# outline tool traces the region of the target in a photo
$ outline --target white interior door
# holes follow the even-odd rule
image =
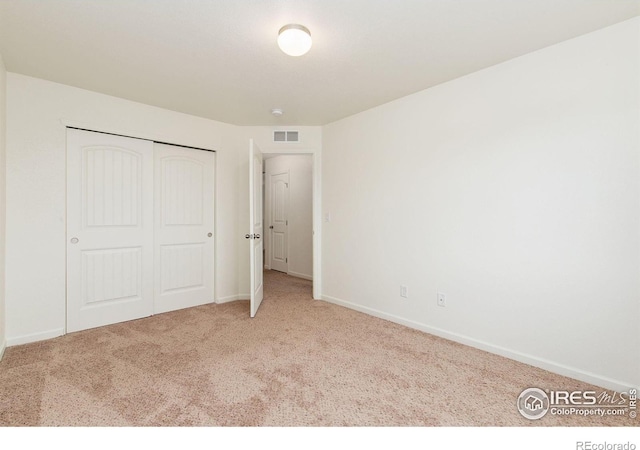
[[[170,145],[155,143],[155,188],[154,273],[154,289],[155,293],[154,313],[160,313],[214,302],[214,207],[214,153]]]
[[[99,133],[70,129],[67,132],[67,331],[71,332],[152,315],[153,296],[153,142]]]
[[[263,212],[262,201],[263,197],[262,192],[263,187],[262,182],[263,178],[262,173],[263,162],[262,153],[251,138],[249,148],[249,171],[250,213],[250,232],[245,237],[249,239],[250,255],[251,286],[250,307],[250,316],[254,318],[263,298]]]
[[[270,266],[271,269],[287,273],[288,271],[288,210],[289,188],[289,172],[272,174],[271,173],[269,183],[270,200],[269,223],[270,238],[269,240],[271,248],[269,253],[271,257]]]

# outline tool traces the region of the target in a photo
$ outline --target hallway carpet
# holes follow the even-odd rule
[[[536,422],[523,418],[516,409],[516,398],[527,387],[574,390],[602,389],[322,301],[311,300],[311,282],[275,272],[265,272],[265,298],[256,318],[250,320],[248,301],[203,306],[71,334],[41,342],[8,348],[0,366],[0,425],[7,426],[601,426],[638,425],[638,421],[625,417],[546,416]]]

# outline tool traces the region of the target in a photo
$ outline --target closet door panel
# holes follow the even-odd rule
[[[159,313],[214,302],[214,173],[215,153],[163,144],[155,144],[155,297],[154,312]]]
[[[153,143],[149,141],[69,128],[67,134],[67,332],[71,332],[152,315],[153,309]]]

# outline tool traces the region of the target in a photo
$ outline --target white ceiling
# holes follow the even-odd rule
[[[322,125],[369,108],[550,45],[640,15],[640,0],[0,0],[0,50],[7,70],[238,125]],[[310,53],[296,59],[282,53],[275,42],[279,28],[287,23],[301,23],[310,29],[314,42]],[[273,107],[283,108],[284,115],[277,119],[269,113]]]

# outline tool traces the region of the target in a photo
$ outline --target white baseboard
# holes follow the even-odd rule
[[[0,360],[2,360],[6,347],[6,342],[3,338],[2,342],[0,342]]]
[[[309,275],[304,274],[295,272],[288,272],[287,274],[291,276],[292,276],[308,280],[313,281],[313,277]]]
[[[492,344],[456,333],[433,327],[374,309],[323,294],[322,299],[328,302],[396,323],[472,347],[540,368],[551,372],[601,387],[619,392],[625,392],[636,386],[632,383],[613,379],[542,358]]]
[[[55,329],[44,332],[36,333],[10,338],[7,339],[6,346],[8,347],[30,343],[49,339],[64,335],[65,333],[64,327],[63,328]]]
[[[251,299],[249,294],[236,294],[238,295],[234,295],[223,297],[216,299],[216,304],[220,304],[241,300],[247,300]]]

